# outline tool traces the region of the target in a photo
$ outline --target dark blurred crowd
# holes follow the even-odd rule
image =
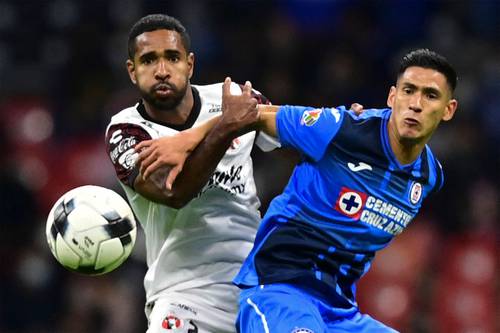
[[[2,217],[0,221],[0,332],[140,332],[145,330],[143,277],[145,269],[143,238],[140,234],[132,256],[116,271],[100,277],[87,277],[68,272],[56,263],[45,242],[45,219],[53,203],[67,190],[83,184],[101,185],[121,192],[104,148],[104,130],[112,114],[136,102],[139,97],[129,80],[125,68],[127,34],[132,24],[144,14],[162,12],[179,18],[191,34],[196,70],[191,83],[202,84],[221,82],[227,75],[240,82],[248,80],[275,104],[295,104],[319,106],[349,105],[356,101],[367,107],[385,107],[389,86],[395,82],[397,61],[412,48],[428,47],[446,56],[455,66],[459,74],[457,115],[451,122],[443,125],[430,143],[444,167],[446,180],[443,190],[426,201],[421,213],[410,228],[377,257],[371,271],[359,287],[359,298],[362,310],[404,332],[500,332],[500,326],[500,58],[500,0],[442,1],[402,0],[218,1],[55,0],[51,1],[0,0],[0,203]],[[255,149],[254,156],[256,181],[264,213],[271,198],[282,189],[289,175],[294,156],[286,152],[263,153]]]

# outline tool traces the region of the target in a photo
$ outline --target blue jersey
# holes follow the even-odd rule
[[[387,127],[391,109],[377,109],[365,110],[361,116],[356,116],[343,107],[315,109],[307,107],[281,106],[278,112],[276,122],[279,139],[283,147],[292,147],[302,153],[303,158],[296,167],[283,193],[272,201],[258,231],[254,247],[234,281],[238,285],[243,288],[261,284],[282,283],[297,283],[328,298],[339,306],[355,306],[355,283],[369,268],[375,252],[387,246],[393,237],[403,231],[421,207],[422,200],[432,192],[440,189],[443,183],[442,168],[427,145],[417,160],[408,165],[401,165],[394,156],[388,138]]]

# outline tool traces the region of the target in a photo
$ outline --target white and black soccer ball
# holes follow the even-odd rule
[[[136,239],[136,222],[130,206],[119,194],[107,188],[91,185],[87,185],[72,189],[59,198],[52,208],[48,216],[46,226],[46,236],[50,250],[59,263],[69,270],[88,275],[99,275],[112,271],[123,263],[131,253]]]

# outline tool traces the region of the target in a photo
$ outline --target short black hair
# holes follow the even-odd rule
[[[129,59],[133,60],[136,50],[136,37],[142,33],[164,29],[178,32],[181,36],[181,40],[186,52],[190,52],[190,37],[186,29],[178,19],[164,14],[150,14],[139,19],[132,27],[129,33],[128,40],[128,53]]]
[[[414,66],[436,70],[444,75],[450,88],[453,93],[457,85],[458,78],[455,70],[445,57],[435,52],[428,49],[418,49],[410,52],[403,57],[400,63],[398,74],[398,79],[405,72],[407,68]]]

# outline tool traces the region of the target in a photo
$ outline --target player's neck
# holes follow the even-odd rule
[[[389,142],[394,155],[400,164],[405,165],[409,164],[417,160],[420,155],[425,147],[426,141],[421,140],[419,141],[410,140],[406,140],[400,137],[396,129],[389,122],[388,126],[388,130]]]
[[[192,90],[189,84],[186,90],[186,93],[179,104],[174,108],[170,110],[159,110],[150,104],[144,101],[144,106],[146,111],[150,117],[158,121],[171,124],[180,125],[184,124],[188,118],[190,114],[194,104],[194,99]]]
[[[409,164],[415,161],[420,155],[423,149],[424,145],[407,144],[406,142],[396,141],[394,144],[391,139],[391,147],[396,158],[400,164],[405,165]]]

